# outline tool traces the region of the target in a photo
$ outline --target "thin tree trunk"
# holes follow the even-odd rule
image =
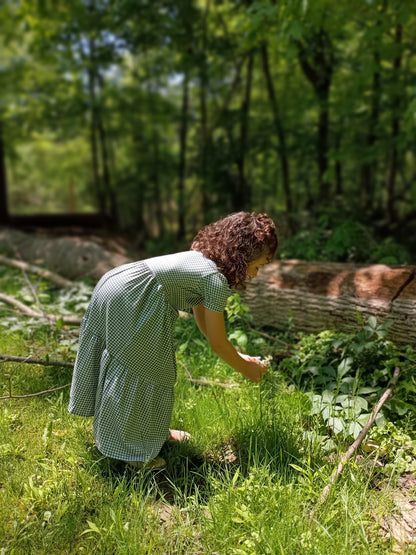
[[[375,181],[375,173],[376,165],[373,156],[373,150],[376,139],[376,128],[378,123],[380,110],[381,85],[380,76],[380,56],[378,52],[374,52],[374,61],[375,65],[378,69],[373,73],[372,92],[372,99],[366,145],[366,149],[370,154],[371,158],[363,163],[361,171],[361,186],[360,188],[362,200],[362,205],[369,210],[373,206],[374,198],[374,192],[376,188]],[[379,20],[378,25],[381,25]]]
[[[310,36],[306,44],[299,41],[297,43],[299,50],[299,61],[304,74],[313,87],[318,100],[319,106],[317,149],[317,157],[320,187],[319,188],[319,194],[321,201],[329,201],[330,187],[326,174],[328,169],[329,133],[329,99],[334,62],[333,57],[332,45],[329,37],[325,30],[321,28],[317,32]]]
[[[137,181],[137,185],[135,188],[135,201],[136,205],[135,220],[135,226],[137,230],[137,241],[138,245],[143,246],[144,242],[148,235],[148,229],[145,222],[144,213],[144,188],[142,179],[139,177]],[[137,153],[136,158],[136,176],[142,176],[142,168],[140,164],[140,157],[142,138],[140,135],[140,125],[137,125],[132,138]]]
[[[100,211],[103,214],[107,213],[105,197],[102,187],[99,166],[98,143],[97,136],[98,132],[97,119],[97,103],[95,90],[96,84],[95,71],[93,65],[94,61],[93,60],[94,44],[93,40],[89,40],[90,53],[88,75],[89,105],[90,103],[90,115],[91,119],[90,124],[90,140],[91,148],[92,166],[93,184]]]
[[[280,159],[282,175],[282,182],[286,205],[286,211],[289,218],[292,213],[293,207],[289,175],[289,163],[287,153],[286,139],[279,112],[279,108],[274,87],[273,80],[271,76],[270,66],[267,46],[263,42],[261,49],[264,76],[265,76],[269,99],[271,105],[273,116],[273,120],[279,143],[278,154]]]
[[[397,140],[400,133],[400,122],[399,118],[401,102],[400,98],[396,98],[395,105],[393,109],[393,115],[391,133],[391,138],[392,146],[389,158],[389,173],[387,183],[387,211],[389,222],[393,223],[396,217],[395,202],[395,197],[396,193],[395,189],[396,183],[396,178],[398,170],[398,157]],[[398,82],[400,73],[402,58],[401,50],[400,54],[396,56],[393,62],[393,77],[396,82]],[[396,25],[395,42],[398,47],[401,47],[403,28],[401,24]]]
[[[327,177],[328,165],[328,146],[329,124],[329,89],[320,94],[319,101],[320,106],[319,109],[318,134],[318,167],[319,169],[320,197],[324,199],[329,199],[330,191],[330,184]]]
[[[152,179],[154,187],[153,189],[154,193],[153,197],[154,201],[156,221],[158,226],[158,236],[162,238],[165,234],[165,227],[163,215],[163,209],[162,198],[160,189],[159,172],[159,136],[156,128],[153,133],[153,164]]]
[[[7,193],[7,183],[6,168],[5,157],[3,125],[2,121],[0,119],[0,225],[4,225],[8,224],[9,220],[8,204]]]
[[[250,105],[254,56],[250,51],[248,61],[246,82],[244,98],[242,102],[241,111],[240,142],[236,161],[238,170],[237,188],[234,203],[235,210],[243,210],[250,206],[251,200],[251,191],[245,175],[245,159],[247,147],[248,124]]]
[[[343,194],[343,183],[342,168],[342,164],[339,158],[339,153],[341,149],[341,132],[338,132],[335,138],[335,142],[336,154],[337,154],[335,162],[335,194],[340,198]]]
[[[107,136],[103,124],[101,114],[97,111],[97,125],[100,145],[101,153],[101,165],[103,169],[103,179],[106,201],[106,205],[109,204],[109,209],[112,223],[116,225],[118,221],[118,214],[116,197],[111,184],[111,179],[109,165],[109,160],[107,144]]]
[[[206,0],[204,15],[202,19],[202,37],[201,48],[202,58],[200,68],[200,113],[201,121],[200,128],[201,150],[201,180],[202,202],[202,211],[204,219],[209,212],[210,204],[208,190],[208,161],[207,157],[208,137],[207,97],[208,76],[206,54],[207,30],[207,19],[210,8],[210,0]]]
[[[189,80],[188,73],[185,72],[183,81],[182,104],[181,114],[180,137],[180,146],[179,167],[178,186],[177,190],[178,196],[178,227],[177,236],[179,240],[184,240],[186,232],[185,223],[185,195],[186,173],[187,138],[188,124],[189,98]]]

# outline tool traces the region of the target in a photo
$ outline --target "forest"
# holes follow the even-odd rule
[[[415,74],[415,10],[413,0],[315,0],[260,1],[168,0],[77,0],[67,3],[44,0],[4,0],[0,13],[2,48],[0,55],[1,102],[0,107],[0,217],[3,222],[11,215],[42,213],[97,212],[108,217],[114,227],[134,235],[139,244],[168,249],[174,240],[187,243],[201,224],[226,213],[243,209],[264,210],[277,219],[283,239],[295,238],[288,254],[295,257],[326,256],[331,260],[368,259],[410,263],[416,236],[415,151],[416,105]],[[327,252],[322,246],[330,236],[332,240]]]
[[[0,553],[78,554],[95,552],[105,554],[334,555],[413,554],[416,543],[416,363],[414,326],[416,307],[416,5],[412,0],[15,0],[1,0],[0,15]],[[260,383],[252,383],[215,355],[190,314],[181,311],[174,330],[177,376],[171,426],[191,433],[190,442],[162,446],[165,470],[136,469],[101,454],[93,441],[93,420],[68,414],[70,388],[82,320],[96,282],[107,269],[140,258],[186,249],[200,226],[237,211],[267,212],[278,224],[279,245],[276,260],[264,267],[244,290],[230,295],[224,314],[229,341],[240,353],[261,358],[268,369]]]

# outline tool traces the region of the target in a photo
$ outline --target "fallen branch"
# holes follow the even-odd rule
[[[330,478],[329,484],[326,485],[317,503],[317,508],[323,505],[328,497],[332,487],[334,485],[345,466],[347,461],[351,458],[361,444],[364,438],[375,421],[378,414],[384,404],[392,394],[397,384],[400,374],[400,368],[396,367],[394,371],[392,379],[389,386],[383,394],[377,404],[374,408],[367,421],[354,442],[350,446],[346,452],[340,456],[338,466],[333,472]],[[312,520],[314,516],[314,509],[310,515],[310,520]]]
[[[3,354],[0,353],[0,360],[4,362],[16,362],[33,364],[37,364],[47,366],[61,366],[73,368],[74,363],[66,361],[52,360],[41,358],[33,357],[30,355],[26,357],[15,356],[11,355]]]
[[[0,397],[0,400],[15,399],[19,399],[33,397],[60,390],[68,387],[72,384],[70,383],[69,383],[62,386],[55,387],[42,391],[30,394],[18,395],[12,395],[12,394],[5,396]]]
[[[17,309],[20,313],[22,315],[34,318],[42,318],[47,320],[50,322],[55,323],[59,320],[61,320],[63,324],[80,325],[82,318],[77,316],[68,315],[64,315],[44,314],[40,312],[33,310],[32,308],[11,296],[6,294],[0,293],[0,301],[1,301]]]
[[[36,364],[47,366],[64,366],[73,368],[74,364],[70,362],[42,359],[29,355],[25,357],[9,355],[4,354],[0,354],[0,362],[19,362],[20,364],[12,370],[12,373],[7,376],[9,394],[5,396],[1,396],[0,400],[19,399],[33,397],[60,390],[70,386],[71,383],[60,386],[55,386],[46,390],[30,394],[16,395],[12,394],[12,377],[17,368],[19,368],[21,364],[25,363]]]
[[[292,347],[294,346],[282,340],[264,332],[263,332],[249,326],[248,330],[259,335],[260,336],[272,341],[277,342],[287,347]]]
[[[20,269],[24,271],[28,271],[50,281],[54,283],[60,287],[69,287],[73,285],[73,282],[51,271],[32,264],[17,260],[8,258],[0,254],[0,263],[12,267]]]

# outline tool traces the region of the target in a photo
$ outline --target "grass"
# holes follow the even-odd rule
[[[221,362],[201,340],[192,320],[179,320],[177,330],[178,352],[178,376],[172,427],[188,430],[193,435],[189,444],[163,448],[167,470],[156,472],[130,470],[125,465],[103,458],[93,444],[92,420],[72,416],[68,412],[69,388],[36,397],[0,401],[0,554],[68,554],[89,553],[135,555],[151,553],[218,554],[357,554],[392,553],[392,544],[378,533],[378,523],[391,507],[388,492],[374,487],[372,469],[352,463],[348,465],[326,504],[309,521],[309,516],[335,464],[322,456],[319,447],[304,440],[304,428],[314,424],[305,418],[308,400],[304,394],[286,381],[274,368],[260,384],[252,384]],[[10,372],[14,393],[27,394],[68,383],[72,377],[69,369],[3,362],[0,366],[0,394],[6,396]],[[74,355],[62,343],[62,335],[43,329],[33,330],[0,331],[0,352],[23,355],[31,351],[70,357]],[[206,386],[191,383],[189,373],[195,378],[205,377],[232,387]]]

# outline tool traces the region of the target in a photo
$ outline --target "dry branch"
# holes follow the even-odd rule
[[[80,325],[82,318],[77,316],[67,315],[62,315],[46,314],[33,310],[32,308],[11,296],[4,294],[0,293],[0,301],[1,301],[17,309],[21,315],[22,315],[34,318],[44,318],[50,322],[55,323],[59,320],[61,320],[63,324]]]
[[[71,383],[60,386],[55,387],[42,391],[30,394],[18,395],[12,395],[12,394],[5,396],[0,397],[0,400],[15,399],[29,398],[56,391],[69,387]]]
[[[328,497],[332,487],[334,485],[345,466],[346,462],[351,458],[361,444],[364,438],[375,421],[378,414],[384,404],[392,394],[397,384],[400,374],[400,368],[396,367],[391,381],[389,386],[383,394],[377,404],[374,408],[367,421],[354,442],[350,446],[346,452],[340,456],[338,465],[331,475],[330,480],[323,490],[317,504],[318,507],[323,505]],[[312,520],[314,515],[314,511],[312,511],[309,518]]]
[[[73,285],[73,282],[51,271],[32,264],[17,260],[13,259],[0,255],[0,263],[2,264],[35,274],[54,283],[60,287],[69,287]]]
[[[73,368],[74,363],[66,361],[53,360],[49,360],[44,358],[33,357],[30,355],[26,357],[15,356],[11,355],[3,354],[0,353],[0,360],[6,362],[16,362],[34,364],[42,365],[47,366],[61,366]]]
[[[21,363],[16,367],[18,368],[22,363],[37,364],[47,366],[63,366],[73,368],[74,364],[70,362],[42,359],[29,355],[25,357],[9,355],[4,354],[0,354],[0,362],[17,362]],[[56,386],[39,392],[28,394],[16,395],[12,394],[12,387],[11,378],[12,374],[8,375],[9,388],[9,394],[5,396],[1,396],[0,400],[16,399],[20,399],[34,397],[63,389],[69,387],[71,383],[60,386]],[[17,369],[15,368],[13,372]]]

